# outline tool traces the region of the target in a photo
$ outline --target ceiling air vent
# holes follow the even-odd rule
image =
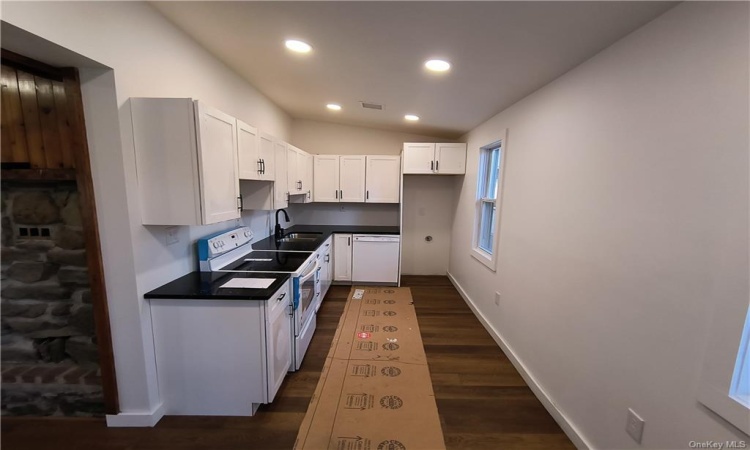
[[[367,109],[377,110],[381,111],[384,110],[384,106],[385,105],[372,102],[362,101],[360,101],[362,108]]]

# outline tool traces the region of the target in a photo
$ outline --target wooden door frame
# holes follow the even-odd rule
[[[96,208],[90,156],[86,133],[83,102],[79,74],[76,68],[57,68],[2,49],[2,62],[33,74],[62,81],[64,86],[68,115],[73,136],[74,146],[75,178],[79,195],[81,215],[91,293],[103,394],[105,410],[107,414],[119,414],[119,403],[107,297],[103,262],[101,254],[101,246]]]

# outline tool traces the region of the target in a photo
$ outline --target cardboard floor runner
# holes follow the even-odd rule
[[[355,299],[353,288],[335,334],[322,374],[297,437],[294,450],[436,450],[445,449],[444,441],[423,345],[409,288],[360,288],[365,291],[362,299]]]

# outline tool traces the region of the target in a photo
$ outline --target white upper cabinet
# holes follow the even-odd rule
[[[270,181],[275,179],[275,172],[274,141],[273,137],[260,132],[255,128],[237,119],[239,174],[240,180],[265,180]]]
[[[287,144],[279,140],[273,142],[275,164],[274,167],[275,176],[274,187],[274,200],[273,209],[280,209],[288,207],[288,169],[287,157],[288,155]]]
[[[304,202],[313,202],[313,196],[314,187],[313,182],[313,156],[301,150],[297,160],[298,164],[298,172],[301,179],[302,191],[305,195]]]
[[[131,98],[130,103],[139,190],[143,225],[203,225],[239,218],[239,175],[236,119],[193,99]]]
[[[259,143],[260,175],[259,179],[264,180],[271,181],[275,180],[276,170],[276,166],[275,162],[276,158],[275,153],[275,139],[271,136],[261,132],[259,134]]]
[[[434,165],[435,143],[405,143],[403,152],[404,166],[404,174],[430,174],[434,173]]]
[[[287,144],[287,174],[288,178],[287,183],[289,194],[293,196],[302,195],[305,197],[295,197],[294,202],[303,203],[312,202],[313,198],[313,156],[290,144]]]
[[[390,156],[368,155],[366,159],[366,202],[371,203],[399,203],[400,199],[401,159],[399,156]]]
[[[366,156],[357,156],[343,155],[338,158],[340,158],[340,168],[339,185],[340,193],[339,198],[341,202],[365,202],[365,176]]]
[[[465,174],[466,148],[466,144],[462,143],[405,143],[403,149],[404,167],[403,174]]]
[[[299,168],[298,162],[299,152],[294,146],[287,144],[286,156],[287,168],[287,183],[289,194],[292,195],[300,194],[302,190],[301,178],[298,172]]]
[[[441,174],[465,174],[466,170],[465,164],[466,160],[467,147],[465,143],[437,143],[435,146],[435,157],[436,163],[435,172]]]
[[[313,183],[314,197],[314,202],[339,202],[339,156],[333,155],[315,155],[313,159],[314,161],[314,179]]]
[[[237,124],[236,119],[220,111],[205,105],[201,102],[196,101],[199,122],[198,133],[198,145],[201,186],[202,224],[209,224],[234,219],[240,216],[237,201],[239,197],[238,161],[237,142]]]
[[[238,150],[239,172],[239,178],[243,180],[257,180],[261,178],[262,166],[259,149],[259,136],[257,128],[251,126],[237,119],[237,136]]]
[[[365,202],[365,156],[315,155],[314,160],[314,194],[315,202]]]

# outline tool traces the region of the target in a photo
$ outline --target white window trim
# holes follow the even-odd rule
[[[715,307],[714,316],[709,335],[709,344],[706,356],[703,363],[703,369],[697,395],[698,401],[746,434],[750,434],[749,408],[740,401],[730,396],[730,392],[735,372],[735,367],[743,331],[747,308],[743,313],[726,316],[728,307]]]
[[[481,147],[478,162],[481,166],[482,156],[482,150],[500,146],[500,170],[498,176],[498,196],[495,202],[496,206],[495,215],[496,213],[495,228],[493,232],[492,254],[488,253],[479,247],[479,228],[481,201],[479,194],[481,180],[480,176],[483,176],[483,167],[478,167],[475,200],[471,256],[495,273],[497,268],[499,235],[504,191],[504,180],[505,164],[507,152],[507,128],[501,134],[501,138],[490,144]]]
[[[746,434],[750,435],[750,407],[742,401],[731,396],[730,392],[735,391],[733,384],[738,373],[737,364],[739,354],[747,349],[743,347],[749,345],[745,331],[746,322],[750,320],[750,301],[746,301],[748,292],[744,291],[735,301],[718,301],[714,303],[708,337],[708,344],[705,351],[701,376],[697,391],[697,400],[711,410]],[[750,226],[748,232],[748,242],[750,242]],[[750,260],[750,248],[748,248],[748,257]]]

